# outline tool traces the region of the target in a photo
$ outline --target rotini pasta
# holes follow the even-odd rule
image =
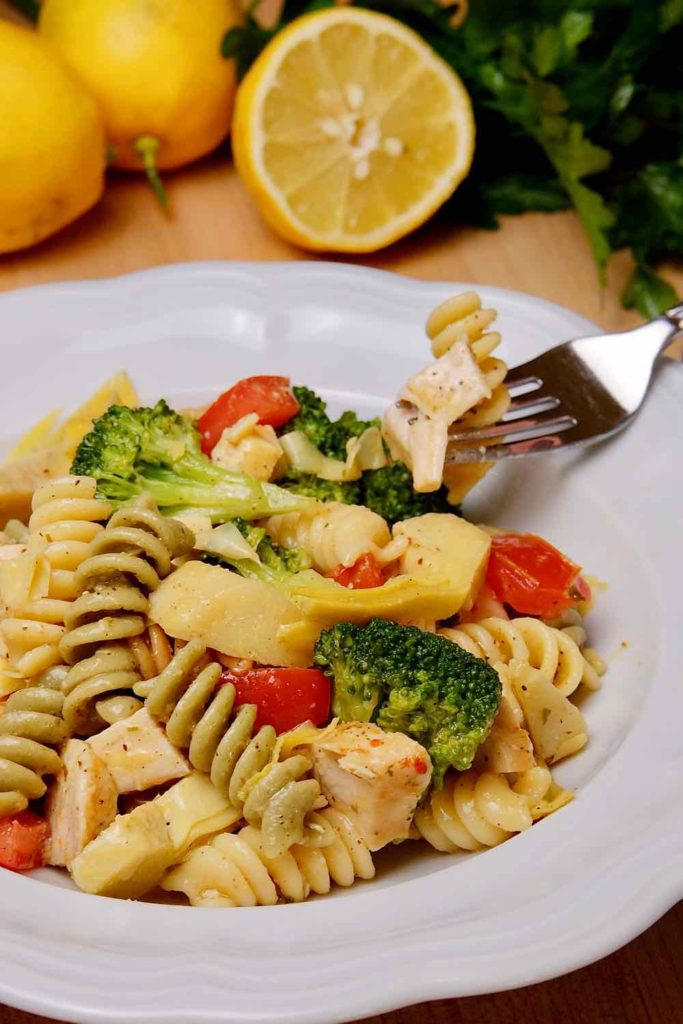
[[[142,679],[151,679],[161,673],[168,665],[173,655],[171,645],[164,631],[156,624],[150,622],[145,634],[130,638],[129,646],[135,658],[138,670]]]
[[[419,835],[440,852],[473,851],[496,846],[513,835],[528,829],[534,821],[551,813],[572,799],[572,795],[555,784],[549,770],[543,765],[539,765],[516,777],[487,772],[479,773],[475,768],[460,774],[450,774],[441,790],[433,792],[426,806],[416,812],[414,824]]]
[[[477,429],[499,421],[509,408],[505,363],[496,357],[495,313],[469,292],[440,305],[426,323],[435,359],[406,382],[378,426],[349,411],[333,422],[319,396],[282,378],[264,377],[239,383],[241,420],[231,424],[221,398],[193,424],[161,400],[152,408],[98,409],[92,429],[85,423],[73,464],[88,475],[40,479],[27,525],[9,520],[0,533],[0,818],[22,813],[21,821],[3,825],[0,867],[64,866],[82,891],[124,899],[140,899],[160,885],[200,907],[248,907],[300,901],[375,876],[374,853],[411,838],[448,853],[489,849],[526,830],[574,797],[553,780],[554,764],[585,746],[589,728],[574,696],[598,688],[605,665],[588,645],[583,616],[592,604],[590,585],[572,560],[532,533],[516,535],[444,512],[442,483],[457,503],[488,467],[444,464],[454,426]],[[331,494],[368,503],[350,505],[324,500]],[[122,507],[120,494],[138,495]]]
[[[296,902],[304,901],[311,893],[327,894],[333,885],[350,886],[357,878],[368,879],[374,877],[375,869],[370,851],[350,819],[336,810],[328,808],[315,815],[334,836],[332,843],[320,849],[297,845],[276,856],[268,855],[262,833],[250,826],[243,827],[237,834],[224,834],[214,838],[211,842],[190,852],[182,863],[168,872],[160,885],[164,890],[184,892],[192,905],[206,907],[263,906],[276,904],[280,898]]]
[[[140,678],[136,658],[126,641],[143,635],[147,628],[148,595],[171,570],[171,559],[191,549],[193,535],[181,523],[160,516],[152,501],[144,498],[117,511],[104,529],[90,543],[86,557],[75,574],[74,583],[81,595],[70,604],[65,616],[65,632],[59,644],[60,655],[71,668],[64,684],[65,700],[63,715],[72,734],[87,735],[134,712],[142,705],[129,691]]]
[[[311,558],[315,569],[323,573],[332,572],[341,565],[348,567],[354,564],[362,554],[371,553],[379,564],[385,565],[399,557],[405,548],[406,542],[401,539],[392,541],[389,529],[384,519],[366,507],[330,502],[304,512],[291,513],[270,517],[265,524],[268,534],[274,542],[286,548],[298,547],[303,548]]]
[[[525,617],[508,620],[498,617],[489,617],[477,623],[468,623],[442,629],[438,632],[475,656],[484,658],[493,666],[499,663],[508,664],[513,660],[519,663],[530,665],[551,681],[563,696],[569,696],[582,684],[593,690],[599,688],[600,682],[597,672],[584,656],[575,638],[565,630],[558,630],[535,618]]]
[[[43,776],[57,774],[61,767],[61,760],[55,748],[67,737],[67,728],[62,715],[63,697],[61,690],[64,672],[61,667],[49,669],[29,687],[9,695],[0,718],[0,818],[25,809],[29,801],[40,797],[47,791]]]
[[[587,646],[587,634],[584,624],[584,617],[578,609],[570,608],[563,612],[559,618],[553,621],[547,620],[546,624],[560,630],[568,636],[572,638],[582,651],[584,658],[597,677],[592,688],[596,689],[599,685],[599,677],[606,672],[606,663],[593,647]]]
[[[481,308],[481,300],[476,292],[467,292],[447,300],[435,309],[428,318],[426,328],[434,355],[439,357],[445,354],[459,337],[465,336],[491,394],[457,420],[457,428],[468,429],[482,428],[500,421],[509,408],[510,400],[508,390],[504,382],[507,371],[506,363],[492,355],[500,343],[500,333],[487,329],[496,319],[496,311]],[[449,501],[455,504],[461,502],[467,493],[485,474],[491,467],[490,463],[480,464],[448,464],[444,467],[443,480],[449,490]]]
[[[216,689],[222,668],[213,662],[195,673],[207,651],[198,641],[191,641],[177,653],[157,678],[135,686],[135,693],[146,698],[146,706],[151,717],[166,724],[167,736],[174,745],[188,751],[188,758],[193,767],[208,774],[219,792],[241,811],[248,824],[260,828],[264,848],[269,856],[276,857],[296,842],[316,845],[330,840],[318,822],[311,823],[307,817],[321,795],[318,781],[306,777],[313,767],[310,758],[297,754],[282,761],[274,760],[276,734],[271,725],[254,732],[257,710],[254,704],[241,705],[233,714],[236,693],[231,683]]]
[[[64,632],[65,616],[76,594],[75,572],[85,557],[90,543],[104,528],[102,524],[111,514],[110,504],[95,497],[96,480],[86,477],[69,476],[47,481],[36,490],[32,502],[33,511],[29,523],[29,553],[22,559],[27,567],[33,559],[39,579],[26,600],[11,609],[11,615],[0,624],[0,634],[6,643],[12,668],[21,676],[32,677],[60,661],[59,643]]]

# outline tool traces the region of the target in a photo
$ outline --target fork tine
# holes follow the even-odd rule
[[[479,429],[463,430],[459,432],[449,434],[449,442],[471,442],[480,443],[497,438],[505,438],[508,444],[520,440],[528,440],[571,429],[577,425],[577,421],[573,416],[565,415],[551,417],[538,416],[525,419],[513,420],[508,423],[503,422]]]
[[[511,395],[524,394],[534,391],[543,386],[543,382],[538,376],[532,375],[527,375],[520,377],[514,377],[514,370],[508,372],[505,379],[505,383]]]
[[[554,396],[534,396],[532,393],[532,397],[528,399],[523,398],[511,401],[506,414],[502,419],[502,422],[508,422],[517,419],[522,415],[527,413],[534,412],[539,413],[552,410],[560,405],[560,400]]]
[[[496,462],[509,457],[533,455],[564,447],[566,443],[560,435],[552,434],[535,438],[520,440],[510,443],[504,443],[486,446],[482,445],[476,446],[472,445],[459,448],[452,446],[448,449],[445,464],[477,463]]]

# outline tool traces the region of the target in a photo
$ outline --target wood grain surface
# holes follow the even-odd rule
[[[104,277],[164,264],[207,259],[284,260],[311,258],[276,238],[261,221],[232,168],[226,148],[202,164],[168,177],[172,211],[167,215],[158,208],[145,184],[135,176],[112,175],[103,203],[76,224],[31,251],[0,259],[0,291],[54,281]],[[425,279],[497,285],[535,294],[570,307],[608,329],[621,329],[638,322],[638,317],[621,309],[618,296],[629,271],[629,259],[621,254],[612,261],[607,289],[599,286],[586,241],[574,216],[570,214],[534,215],[507,219],[500,232],[480,232],[435,223],[383,252],[355,261]],[[679,905],[639,938],[605,960],[560,979],[508,993],[459,1000],[431,1002],[374,1018],[372,1024],[547,1024],[565,1020],[575,1024],[672,1024],[683,1021],[683,980],[680,952],[683,947],[683,905]],[[0,1024],[48,1024],[45,1019],[0,1006]],[[683,268],[667,268],[678,290],[683,293]],[[0,16],[8,11],[0,0]]]

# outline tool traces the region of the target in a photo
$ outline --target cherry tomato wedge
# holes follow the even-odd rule
[[[580,575],[580,567],[545,540],[532,534],[502,534],[492,536],[492,544],[486,579],[496,598],[510,606],[518,613],[550,618],[582,601],[590,599],[590,588]]]
[[[275,428],[283,426],[299,411],[300,406],[291,389],[289,377],[263,375],[242,379],[220,396],[203,414],[197,422],[202,438],[202,450],[209,455],[222,436],[223,430],[237,422],[243,417],[251,413],[257,413],[261,424],[269,425]]]
[[[258,710],[255,725],[257,729],[264,725],[272,725],[277,733],[285,732],[306,721],[310,721],[315,725],[322,725],[330,718],[331,688],[330,680],[321,670],[312,668],[294,668],[258,667],[239,674],[228,670],[220,676],[220,684],[232,683],[237,692],[236,705],[251,703],[256,705]]]
[[[25,810],[10,817],[0,819],[0,866],[15,871],[25,871],[40,867],[44,864],[44,848],[49,835],[49,827],[46,821],[31,811]]]
[[[351,567],[338,566],[329,576],[339,584],[349,589],[364,589],[382,586],[386,581],[386,577],[382,568],[371,553],[363,554]]]

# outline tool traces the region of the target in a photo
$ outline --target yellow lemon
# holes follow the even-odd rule
[[[236,86],[235,61],[222,58],[221,45],[225,32],[242,20],[232,0],[43,0],[38,30],[79,74],[101,105],[116,167],[147,170],[153,179],[157,168],[176,168],[197,159],[215,148],[229,133]]]
[[[270,42],[250,69],[239,90],[233,127],[233,150],[237,168],[267,222],[285,239],[312,250],[368,252],[389,244],[423,223],[448,197],[469,171],[474,147],[474,123],[470,98],[460,79],[416,33],[390,17],[358,8],[338,7],[299,18]]]
[[[76,77],[35,33],[6,21],[0,21],[0,252],[19,250],[42,240],[72,221],[96,203],[103,191],[106,147],[103,127],[97,105]]]

